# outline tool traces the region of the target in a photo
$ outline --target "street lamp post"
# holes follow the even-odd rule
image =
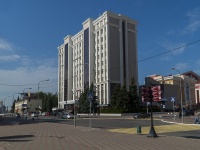
[[[11,97],[9,96],[3,99],[4,105],[3,105],[5,108],[5,109],[3,113],[5,113],[6,109],[6,108],[5,102],[8,97]]]
[[[12,116],[13,118],[14,110],[14,106],[13,105],[15,105],[14,102],[14,95],[17,94],[21,94],[19,93],[14,93],[13,95],[12,106]]]
[[[76,84],[78,84],[76,82],[78,74],[76,74],[76,68],[80,65],[84,65],[82,66],[87,65],[89,64],[87,63],[83,63],[85,64],[77,64],[79,65],[75,66],[74,77],[74,84],[75,82],[73,91],[74,97],[74,127],[76,127],[76,99],[78,96],[76,88]],[[82,83],[82,88],[84,85],[84,83]],[[82,79],[83,81],[83,76]]]
[[[39,87],[41,82],[45,82],[50,80],[49,79],[45,80],[39,81],[38,86],[38,105],[37,103],[38,110],[38,114],[39,112]]]
[[[182,95],[181,82],[181,75],[180,71],[174,68],[171,69],[174,70],[178,72],[180,76],[180,96],[181,104],[182,118],[182,124],[184,122],[183,115],[183,108]]]
[[[23,93],[23,102],[22,107],[23,113],[22,118],[24,118],[24,91],[27,89],[33,89],[31,88],[24,88],[22,95]]]

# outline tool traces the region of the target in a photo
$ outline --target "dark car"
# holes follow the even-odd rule
[[[150,114],[148,113],[140,113],[133,115],[134,120],[135,119],[144,118],[150,118]]]

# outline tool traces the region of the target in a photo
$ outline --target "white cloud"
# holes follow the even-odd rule
[[[187,63],[177,63],[174,68],[175,68],[180,71],[182,70],[183,71],[188,69],[189,67]]]
[[[4,56],[0,56],[0,60],[1,62],[4,61],[16,61],[20,59],[20,56],[18,55],[6,55]]]
[[[180,55],[184,52],[185,48],[186,47],[181,47],[185,45],[186,44],[181,43],[174,43],[167,41],[166,43],[166,41],[160,44],[162,45],[160,46],[164,47],[164,48],[166,52],[166,54],[164,54],[161,58],[161,60],[171,60],[173,56],[178,55]],[[163,51],[162,53],[164,53]],[[168,52],[169,51],[171,52]]]
[[[0,38],[0,51],[6,51],[13,52],[14,48],[13,44],[12,44],[4,39]]]
[[[58,85],[57,81],[58,77],[57,61],[57,56],[55,56],[56,58],[46,58],[38,59],[23,55],[20,54],[20,49],[16,47],[10,42],[0,37],[0,61],[1,65],[0,70],[0,100],[4,99],[6,97],[10,96],[10,97],[6,99],[6,104],[7,106],[11,106],[13,100],[13,96],[16,100],[16,98],[21,95],[15,93],[20,93],[21,91],[22,93],[25,88],[32,88],[31,90],[27,90],[27,92],[38,92],[38,83],[41,81],[49,79],[49,81],[40,84],[40,91],[56,93]],[[11,68],[7,67],[9,66],[13,67]]]
[[[189,20],[188,19],[188,23],[182,33],[183,34],[185,34],[192,33],[200,29],[200,8],[196,8],[192,10],[187,13],[186,16],[187,16]]]
[[[0,91],[1,91],[0,95],[0,99],[2,99],[8,96],[12,97],[6,101],[7,105],[11,105],[12,101],[13,94],[22,92],[24,88],[33,88],[28,92],[37,92],[38,88],[38,82],[44,80],[49,79],[49,81],[40,85],[40,90],[44,92],[49,92],[56,93],[57,91],[57,73],[58,75],[57,68],[57,63],[55,59],[45,59],[41,61],[39,61],[37,66],[33,66],[33,64],[29,66],[25,67],[18,67],[14,69],[9,69],[5,70],[1,69],[0,72]],[[19,95],[15,95],[15,99],[17,96]],[[29,62],[35,62],[33,61],[29,60],[31,61]]]

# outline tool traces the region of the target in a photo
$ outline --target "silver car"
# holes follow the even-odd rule
[[[74,115],[70,113],[63,113],[61,117],[63,119],[73,119],[74,117]]]

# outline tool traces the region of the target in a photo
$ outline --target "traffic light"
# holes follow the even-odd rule
[[[141,89],[141,94],[143,103],[144,102],[150,102],[152,99],[152,93],[151,88],[146,86],[142,86]]]

